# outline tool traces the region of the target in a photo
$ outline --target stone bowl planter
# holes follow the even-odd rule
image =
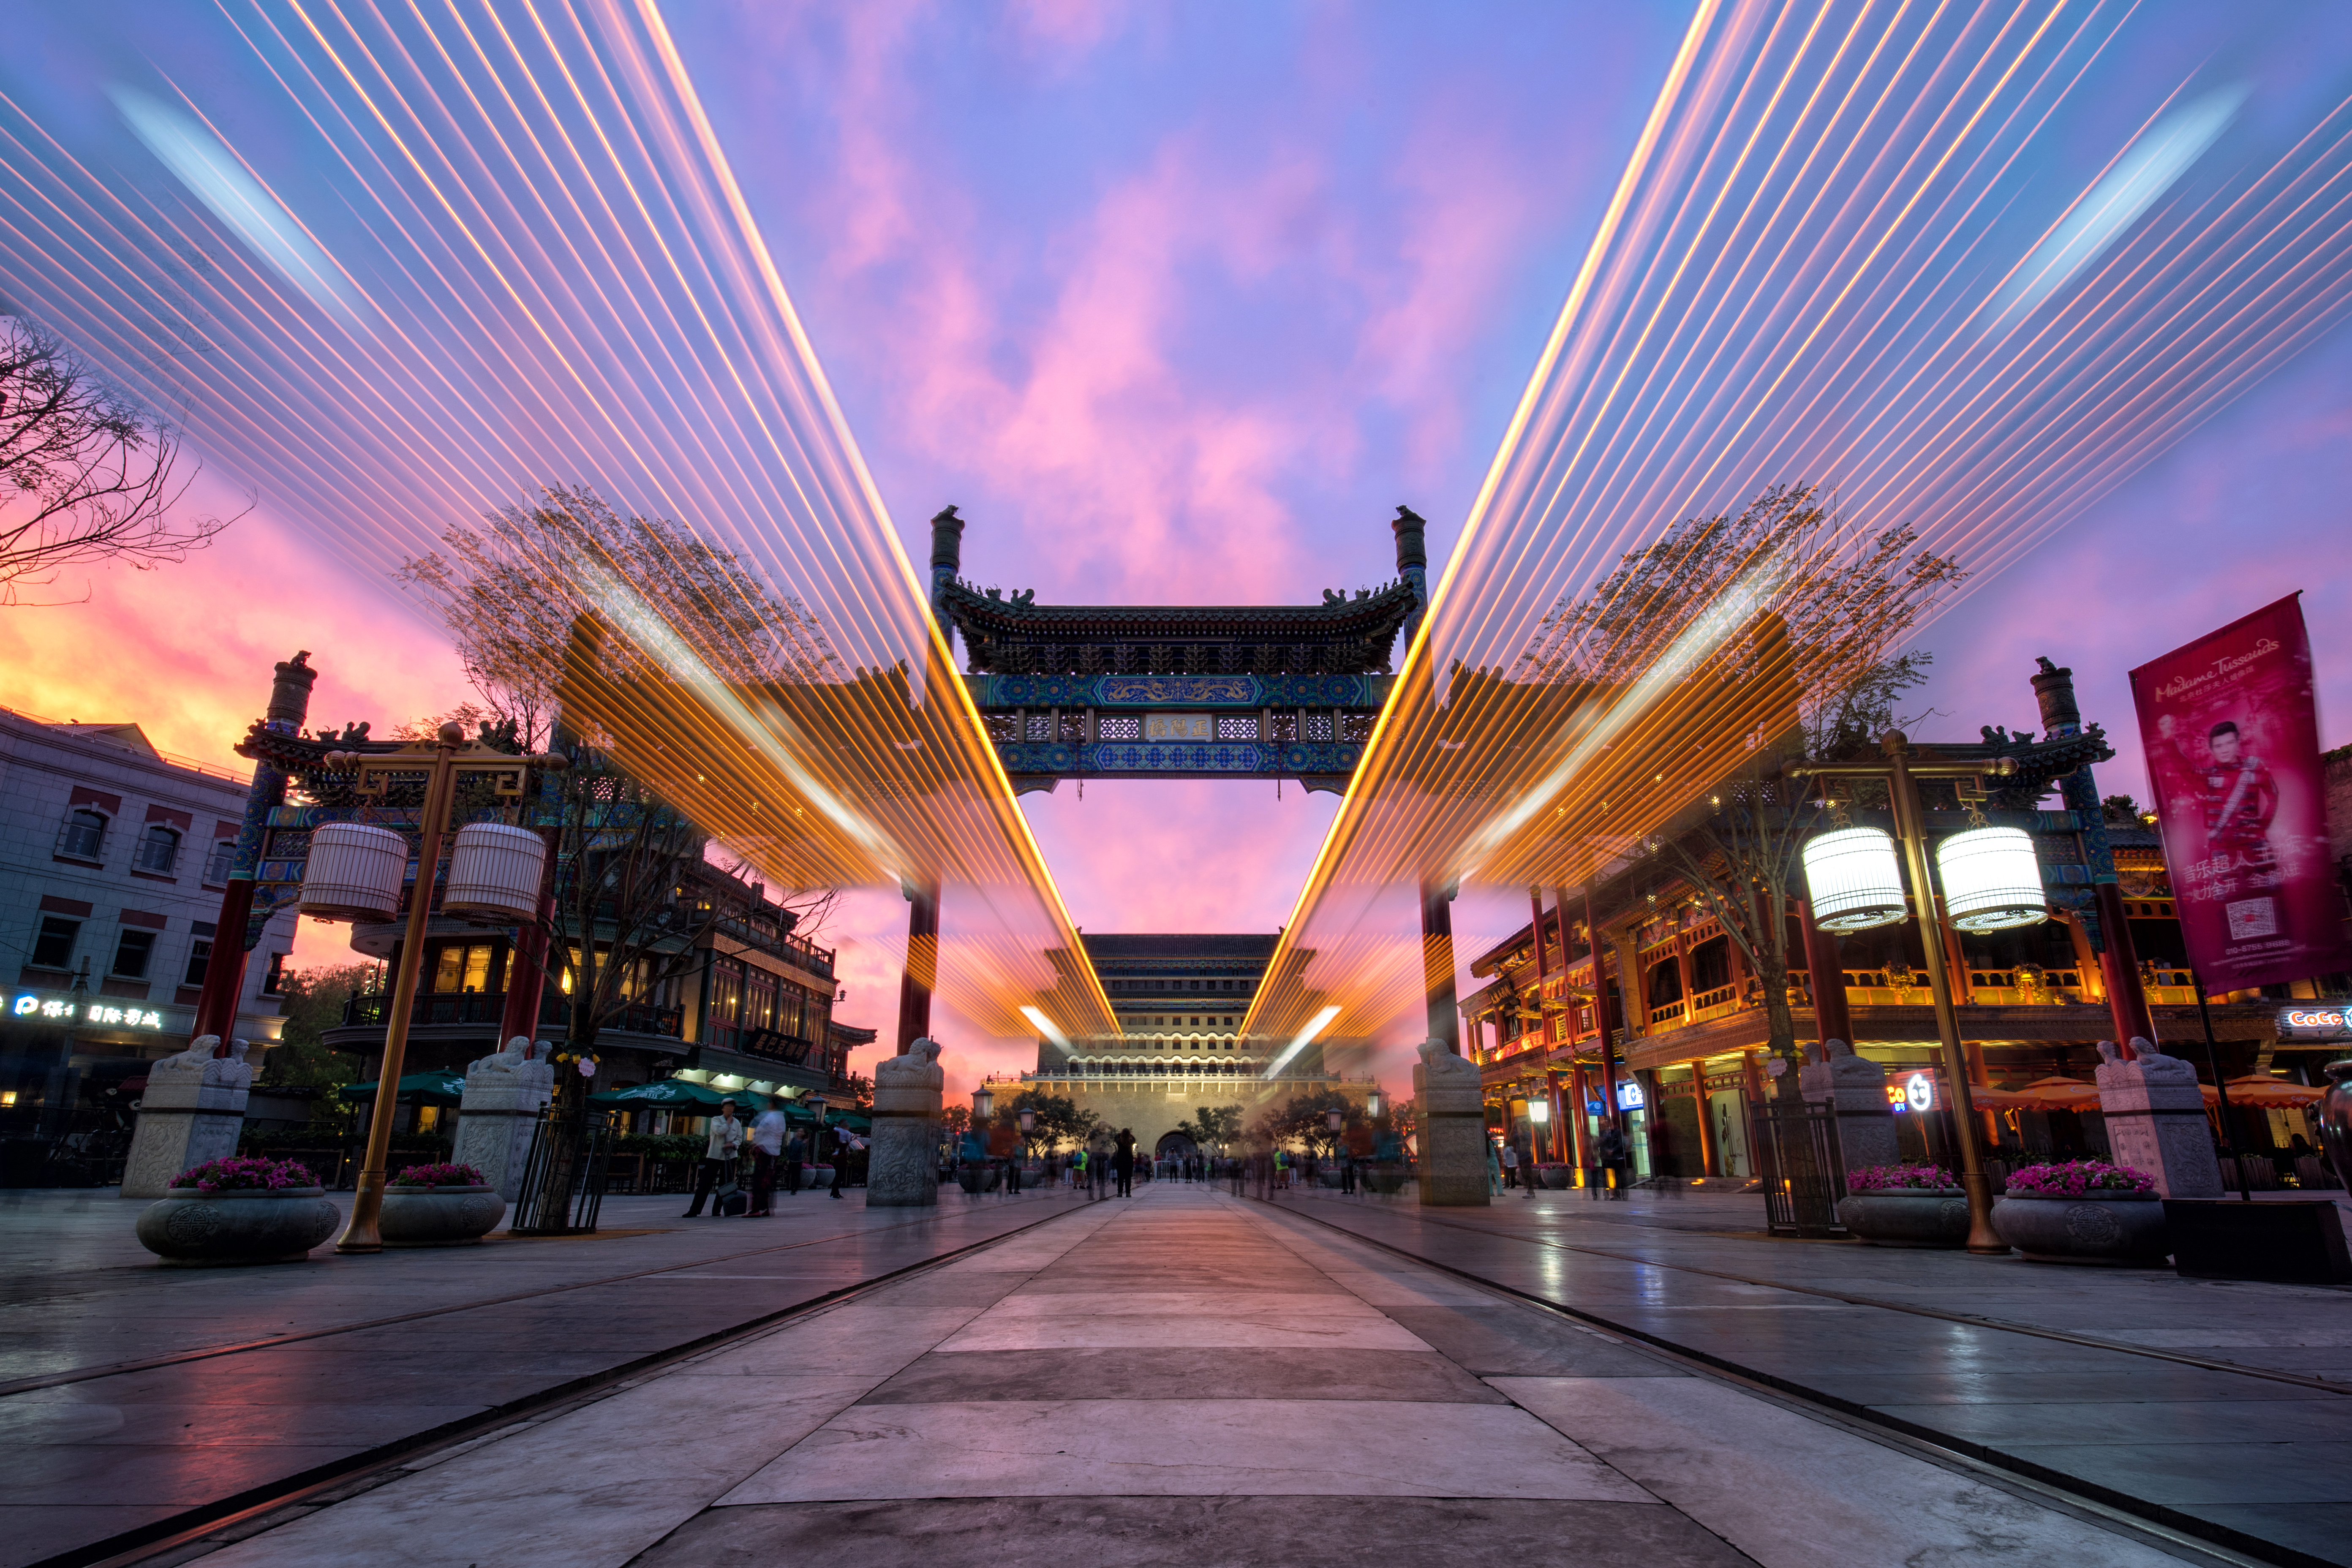
[[[1392,1194],[1402,1190],[1408,1173],[1401,1163],[1366,1166],[1360,1173],[1363,1184],[1375,1194]]]
[[[488,1185],[390,1186],[385,1189],[379,1224],[379,1234],[385,1247],[421,1247],[476,1245],[505,1216],[507,1201]]]
[[[803,1190],[829,1189],[834,1178],[834,1167],[829,1164],[804,1164],[803,1174]]]
[[[1543,1188],[1549,1190],[1565,1190],[1572,1185],[1574,1167],[1569,1164],[1557,1163],[1547,1163],[1538,1166],[1538,1174]]]
[[[2165,1214],[2158,1193],[2105,1192],[2094,1195],[2044,1197],[2011,1193],[1995,1204],[1991,1220],[2000,1238],[2032,1261],[2120,1267],[2160,1268],[2170,1249]]]
[[[135,1222],[136,1237],[167,1267],[219,1267],[300,1261],[341,1226],[343,1215],[320,1186],[274,1189],[247,1189],[205,1193],[191,1189],[173,1190],[147,1207]]]
[[[1318,1182],[1320,1186],[1337,1191],[1342,1184],[1341,1173],[1335,1167],[1325,1167],[1318,1171]]]
[[[1958,1248],[1965,1246],[1969,1232],[1969,1210],[1965,1193],[1959,1188],[1918,1188],[1884,1190],[1848,1195],[1835,1206],[1839,1221],[1862,1242],[1874,1246],[1923,1248]]]

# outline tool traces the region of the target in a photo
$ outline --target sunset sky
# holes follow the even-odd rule
[[[1308,603],[1394,575],[1388,516],[1402,501],[1430,519],[1433,560],[1449,552],[1687,24],[1686,7],[1621,3],[1400,6],[713,4],[675,6],[676,39],[908,551],[920,557],[928,516],[952,501],[966,518],[965,575],[1054,603]],[[2101,786],[2146,797],[2125,671],[2282,595],[2303,593],[2320,673],[2323,745],[2352,740],[2352,571],[2342,480],[2352,439],[2352,338],[2338,327],[2017,563],[1981,577],[1917,639],[1937,658],[1916,739],[1973,738],[1979,724],[2031,725],[2035,655],[2074,668],[2086,718],[2104,723],[2119,753]],[[272,661],[312,649],[314,722],[391,724],[455,705],[467,692],[430,607],[273,499],[273,471],[252,454],[210,450],[186,504],[244,514],[216,544],[176,566],[77,572],[0,616],[0,701],[50,719],[139,722],[160,747],[219,765],[262,703]],[[1075,921],[1087,931],[1272,931],[1286,919],[1336,802],[1269,784],[1127,783],[1023,801]],[[50,8],[11,0],[0,88],[30,119],[76,132],[108,119],[103,82],[161,63],[194,95],[236,42],[211,8],[121,5],[103,36]],[[891,1031],[902,904],[894,891],[853,898],[824,937],[842,946],[848,1022]],[[2107,88],[2137,123],[2200,65],[2167,37],[2211,14],[2200,3],[2140,6]],[[2288,58],[2343,59],[2349,16],[2305,7],[2242,70],[2269,85]],[[1456,917],[1465,958],[1526,919],[1524,902],[1471,898]],[[1025,1066],[1026,1044],[961,1039],[941,1020],[958,1075]],[[403,498],[431,530],[468,521],[440,496]],[[310,927],[300,959],[335,961],[334,933]],[[260,140],[264,152],[299,161],[299,139]],[[2271,8],[2244,7],[2239,26],[2257,37]]]

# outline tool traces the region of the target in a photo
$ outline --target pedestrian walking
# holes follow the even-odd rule
[[[754,1170],[750,1207],[746,1217],[771,1217],[777,1163],[781,1157],[787,1131],[786,1117],[781,1110],[771,1107],[755,1119],[749,1136],[753,1149]]]
[[[1503,1172],[1499,1151],[1495,1141],[1490,1137],[1487,1142],[1486,1157],[1490,1196],[1500,1195],[1503,1190]]]
[[[1116,1136],[1113,1166],[1117,1180],[1117,1195],[1126,1197],[1132,1196],[1132,1182],[1135,1162],[1134,1153],[1136,1141],[1130,1130],[1122,1127]]]
[[[1604,1125],[1599,1137],[1599,1148],[1608,1198],[1612,1201],[1622,1201],[1625,1195],[1625,1170],[1628,1148],[1622,1132],[1612,1121]]]
[[[722,1100],[719,1115],[709,1121],[705,1156],[698,1166],[690,1207],[681,1217],[699,1217],[715,1187],[732,1186],[735,1165],[742,1144],[744,1128],[735,1115],[735,1102],[729,1099]],[[711,1217],[719,1217],[721,1205],[713,1204]]]
[[[801,1189],[806,1156],[806,1144],[801,1133],[796,1131],[790,1133],[785,1143],[782,1161],[787,1195],[796,1195]]]
[[[1503,1173],[1504,1186],[1507,1189],[1518,1186],[1519,1158],[1517,1145],[1507,1142],[1500,1151],[1499,1157]]]
[[[1343,1195],[1355,1195],[1357,1192],[1357,1182],[1356,1166],[1352,1154],[1343,1153],[1339,1158],[1340,1190]]]
[[[849,1153],[856,1145],[855,1138],[845,1127],[834,1128],[835,1146],[832,1163],[832,1180],[829,1190],[830,1198],[840,1201],[844,1195],[843,1190],[846,1183]]]

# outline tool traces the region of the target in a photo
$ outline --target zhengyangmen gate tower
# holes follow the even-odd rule
[[[1398,578],[1350,596],[1327,588],[1321,605],[1179,607],[1039,605],[1031,593],[977,588],[961,577],[963,521],[951,506],[932,518],[931,606],[940,626],[964,645],[968,688],[1016,793],[1046,792],[1091,778],[1205,778],[1295,782],[1307,791],[1346,792],[1393,682],[1392,655],[1409,642],[1428,601],[1424,520],[1402,505],[1393,521]],[[1153,1149],[1201,1105],[1241,1103],[1246,1110],[1302,1093],[1368,1089],[1345,1083],[1328,1060],[1349,1050],[1342,1039],[1303,1048],[1269,1079],[1274,1044],[1244,1039],[1237,1030],[1276,945],[1273,933],[1087,937],[1123,1034],[1104,1039],[1039,1040],[1037,1069],[1023,1084],[1076,1100]]]

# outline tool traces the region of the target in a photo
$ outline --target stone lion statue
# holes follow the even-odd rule
[[[905,1055],[883,1058],[875,1068],[875,1081],[877,1088],[940,1089],[944,1085],[943,1068],[938,1063],[942,1049],[938,1043],[926,1037],[913,1040]]]
[[[1448,1079],[1465,1079],[1474,1086],[1479,1082],[1479,1069],[1475,1062],[1455,1053],[1450,1043],[1441,1038],[1432,1037],[1420,1046],[1419,1055],[1427,1080],[1433,1083]]]
[[[527,1036],[518,1035],[509,1039],[503,1049],[469,1063],[467,1071],[468,1076],[478,1073],[488,1074],[512,1074],[523,1064],[532,1059],[535,1044]]]

